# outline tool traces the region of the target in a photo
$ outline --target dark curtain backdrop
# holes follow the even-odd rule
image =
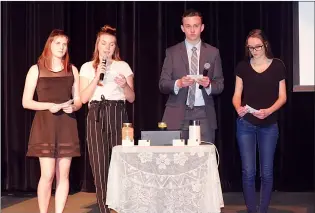
[[[183,40],[184,36],[180,28],[181,16],[185,9],[194,8],[203,12],[205,29],[202,35],[203,40],[220,49],[225,83],[224,92],[216,98],[216,105],[219,128],[217,132],[216,145],[220,154],[220,165],[219,169],[224,192],[241,191],[241,164],[235,136],[235,126],[236,114],[231,102],[234,89],[234,69],[238,61],[244,57],[244,43],[249,30],[256,28],[262,28],[269,37],[274,55],[284,61],[287,69],[287,89],[288,99],[285,107],[280,110],[280,136],[275,157],[275,176],[274,189],[284,191],[314,191],[314,93],[292,93],[293,73],[293,7],[292,2],[1,2],[1,94],[2,98],[1,153],[1,183],[2,191],[36,191],[40,173],[38,159],[25,157],[32,120],[35,112],[22,108],[21,102],[26,74],[31,65],[35,64],[52,29],[57,28],[64,29],[70,37],[70,52],[71,60],[79,69],[84,62],[91,60],[98,30],[107,23],[118,28],[118,41],[122,58],[129,63],[135,75],[135,84],[136,102],[128,105],[129,118],[134,123],[136,138],[142,130],[156,129],[157,123],[162,117],[167,97],[159,93],[158,82],[166,48]],[[85,117],[88,111],[85,104],[77,114],[82,153],[81,158],[74,158],[70,171],[71,190],[94,191],[93,179],[89,163],[85,135]]]

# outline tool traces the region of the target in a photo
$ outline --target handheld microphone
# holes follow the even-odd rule
[[[102,82],[104,79],[105,74],[103,72],[99,74],[101,75],[100,76],[98,84],[102,86],[103,85]],[[105,56],[102,61],[102,62],[105,66],[105,70],[106,68],[107,60]]]
[[[203,76],[207,76],[208,74],[208,70],[209,70],[211,66],[210,63],[205,63],[204,65]],[[201,85],[199,85],[199,89],[202,89],[204,87]]]
[[[104,77],[104,73],[102,73],[101,72],[99,81],[103,81]]]

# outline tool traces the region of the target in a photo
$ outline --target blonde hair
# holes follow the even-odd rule
[[[116,41],[115,42],[115,48],[113,56],[113,59],[117,61],[121,61],[121,59],[119,53],[119,48],[117,44],[116,29],[108,25],[104,25],[106,26],[103,26],[99,32],[98,32],[94,51],[92,60],[93,62],[93,68],[96,70],[100,62],[99,57],[98,45],[100,41],[100,37],[105,34],[114,36]]]

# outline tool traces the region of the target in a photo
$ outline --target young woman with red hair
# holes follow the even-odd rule
[[[69,63],[69,58],[68,49],[69,39],[62,30],[53,30],[47,40],[43,51],[37,63],[30,68],[26,77],[25,85],[22,102],[24,108],[36,111],[31,130],[30,135],[27,156],[38,157],[40,162],[41,176],[38,185],[38,200],[40,213],[47,213],[51,194],[52,182],[56,174],[55,213],[59,213],[63,212],[69,192],[69,171],[72,157],[80,156],[80,147],[78,135],[77,124],[74,112],[80,109],[82,105],[79,94],[79,82],[78,71],[76,67]],[[39,100],[34,100],[34,93],[35,89]]]

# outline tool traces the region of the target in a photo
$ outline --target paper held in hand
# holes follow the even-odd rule
[[[248,105],[246,105],[245,108],[249,113],[254,113],[260,111],[253,108]]]
[[[203,75],[187,75],[187,77],[189,77],[195,80],[196,81],[197,80],[201,80],[203,77]]]
[[[73,99],[71,99],[68,101],[60,104],[61,108],[66,107],[72,104],[73,103]]]

